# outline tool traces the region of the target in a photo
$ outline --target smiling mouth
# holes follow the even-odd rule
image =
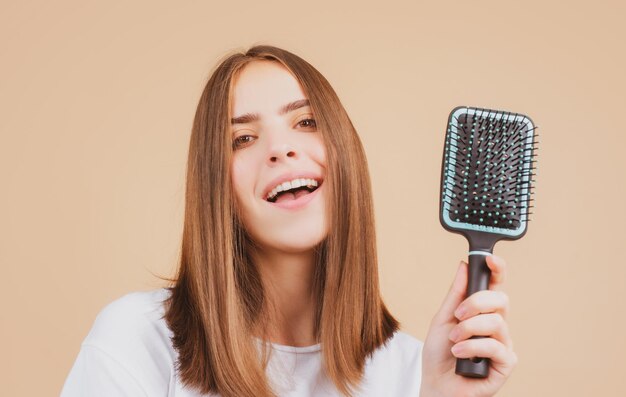
[[[310,194],[316,190],[322,185],[322,181],[318,181],[318,186],[310,185],[305,185],[279,192],[265,200],[272,203],[296,200],[302,196]]]

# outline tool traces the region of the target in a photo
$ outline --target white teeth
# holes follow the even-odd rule
[[[316,180],[309,178],[298,178],[300,179],[295,179],[291,181],[287,181],[283,183],[276,186],[268,195],[266,199],[268,200],[273,198],[280,192],[303,186],[315,187],[318,186],[318,182]]]

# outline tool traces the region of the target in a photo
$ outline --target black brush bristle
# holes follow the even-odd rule
[[[447,204],[448,218],[455,222],[491,228],[515,230],[519,229],[528,218],[532,192],[535,163],[535,129],[527,118],[513,113],[499,112],[487,109],[469,109],[451,118],[448,127],[444,157],[444,163],[447,164],[442,199]]]

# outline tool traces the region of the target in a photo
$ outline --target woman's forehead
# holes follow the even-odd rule
[[[253,61],[246,65],[237,75],[233,85],[232,114],[236,116],[251,113],[274,113],[287,104],[294,101],[306,98],[304,91],[294,76],[282,65],[274,61]]]

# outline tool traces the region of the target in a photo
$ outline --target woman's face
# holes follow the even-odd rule
[[[234,82],[232,104],[232,136],[234,153],[231,166],[233,186],[238,204],[242,211],[243,221],[247,231],[262,250],[276,250],[292,253],[309,251],[327,236],[325,191],[323,183],[326,167],[325,148],[306,97],[298,82],[281,64],[271,61],[253,61],[242,69]]]

